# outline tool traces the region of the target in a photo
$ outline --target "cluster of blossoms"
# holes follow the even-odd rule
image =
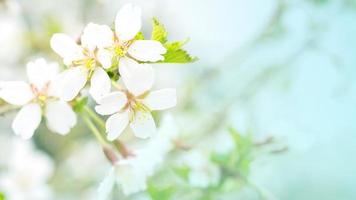
[[[42,121],[42,115],[46,120],[46,125],[53,132],[63,135],[68,134],[77,122],[77,111],[82,109],[74,109],[85,96],[84,89],[88,87],[90,96],[96,103],[95,112],[103,116],[108,116],[105,125],[107,135],[104,141],[109,144],[117,139],[124,130],[129,126],[135,136],[144,139],[154,136],[157,131],[151,111],[168,109],[174,107],[177,103],[176,90],[171,88],[152,91],[155,72],[150,63],[186,63],[194,60],[181,47],[185,42],[167,42],[167,34],[163,26],[155,19],[151,38],[146,41],[141,31],[141,9],[131,4],[127,4],[116,14],[115,25],[113,29],[106,25],[100,25],[90,22],[84,29],[78,42],[64,33],[57,33],[52,36],[50,43],[51,48],[62,58],[66,69],[61,72],[58,63],[50,63],[42,58],[32,61],[27,64],[28,83],[23,81],[0,81],[0,98],[6,102],[20,109],[12,123],[12,128],[15,133],[25,139],[31,138]],[[153,165],[147,166],[151,161],[146,161],[147,173],[136,169],[136,163],[143,163],[144,158],[152,156],[143,151],[135,151],[134,156],[112,163],[119,168],[129,168],[134,173],[143,173],[142,177],[149,176],[152,172]],[[131,193],[131,189],[123,184],[125,193]],[[120,181],[124,180],[126,175],[120,170]],[[152,147],[157,146],[154,142],[159,140],[152,140]],[[82,115],[84,120],[88,117],[87,113]]]

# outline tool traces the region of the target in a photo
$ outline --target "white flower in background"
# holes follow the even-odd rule
[[[139,32],[141,28],[141,9],[138,7],[131,4],[125,4],[119,11],[116,16],[115,23],[115,33],[113,50],[115,55],[119,57],[124,57],[133,58],[139,61],[148,62],[154,62],[165,59],[162,55],[166,53],[166,50],[160,42],[153,40],[135,40],[135,37]]]
[[[142,149],[138,151],[135,151],[133,156],[120,160],[111,168],[108,174],[100,185],[98,191],[98,200],[106,200],[110,194],[112,190],[115,183],[121,187],[124,194],[129,195],[141,191],[145,190],[147,187],[147,183],[146,185],[147,178],[153,174],[156,166],[161,163],[163,159],[162,157],[163,155],[159,152],[155,152],[148,149]]]
[[[5,195],[7,200],[45,200],[52,199],[52,192],[47,183],[53,172],[53,163],[48,156],[41,152],[36,150],[35,149],[31,142],[14,139],[8,141],[11,149],[11,155],[8,159],[5,166],[1,166],[5,169],[0,174],[0,189]]]
[[[189,168],[190,169],[188,177],[189,182],[191,186],[200,188],[204,188],[218,184],[218,183],[220,179],[220,169],[214,164],[210,161],[208,159],[206,155],[205,155],[201,152],[197,150],[194,150],[188,153],[184,158],[183,161]]]
[[[121,187],[124,194],[128,195],[142,191],[147,188],[147,178],[153,175],[155,171],[157,171],[159,167],[163,162],[166,155],[173,149],[174,145],[172,141],[178,136],[178,129],[173,118],[169,115],[165,115],[162,120],[162,124],[159,129],[157,134],[149,140],[144,142],[134,151],[132,156],[118,161],[109,172],[99,187],[98,192],[98,200],[107,200],[114,186],[115,182]]]
[[[96,101],[104,94],[110,92],[111,86],[110,79],[104,69],[107,69],[111,67],[111,56],[109,52],[103,48],[112,46],[112,42],[113,34],[111,30],[108,26],[89,23],[85,28],[81,37],[81,45],[78,45],[74,39],[62,33],[58,33],[53,35],[50,42],[53,50],[63,58],[64,63],[70,68],[64,72],[63,81],[63,87],[60,95],[63,100],[69,101],[75,98],[86,84],[89,78],[91,80],[90,84],[91,86],[89,92]]]
[[[148,138],[156,132],[156,128],[154,120],[151,114],[151,110],[162,110],[174,107],[177,103],[176,96],[176,89],[163,89],[151,92],[150,89],[152,88],[154,80],[154,72],[152,67],[147,64],[138,64],[135,60],[124,58],[120,60],[120,73],[124,84],[126,88],[120,91],[116,91],[108,94],[98,101],[99,105],[95,107],[96,112],[102,115],[111,115],[106,122],[106,130],[108,134],[107,138],[111,141],[116,139],[124,130],[127,126],[129,124],[135,136],[141,138]]]
[[[68,103],[61,100],[58,97],[57,91],[61,84],[60,80],[60,76],[58,73],[58,65],[55,63],[48,64],[44,59],[38,59],[27,64],[27,74],[29,79],[29,83],[22,81],[6,81],[0,82],[0,98],[12,105],[21,106],[22,107],[16,116],[12,124],[12,128],[17,136],[18,135],[25,139],[28,139],[32,137],[35,131],[40,124],[42,116],[43,114],[46,119],[46,124],[51,131],[64,135],[68,133],[72,127],[77,123],[76,116],[71,107]]]

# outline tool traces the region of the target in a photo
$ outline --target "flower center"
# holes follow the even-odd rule
[[[76,66],[83,66],[87,68],[88,69],[92,69],[96,66],[97,60],[96,56],[97,52],[97,49],[93,49],[95,50],[92,52],[89,50],[84,48],[83,50],[83,54],[85,57],[84,59],[73,61],[73,65]]]
[[[40,89],[34,85],[32,83],[31,85],[31,89],[34,94],[36,97],[35,96],[35,101],[41,105],[44,105],[48,98],[48,91],[50,82],[49,84],[49,82],[47,83]]]
[[[131,45],[132,41],[129,41],[121,43],[122,42],[116,41],[114,47],[114,51],[115,55],[119,57],[123,57],[126,56],[127,53],[130,45]]]
[[[124,108],[124,110],[127,109],[131,110],[130,111],[130,119],[129,117],[130,122],[132,122],[135,116],[136,112],[140,111],[143,112],[150,112],[150,110],[147,106],[143,104],[140,97],[137,97],[130,93],[131,92],[126,91],[125,92],[127,99],[127,103]]]

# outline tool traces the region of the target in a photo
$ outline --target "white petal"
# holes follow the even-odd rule
[[[99,102],[100,105],[99,105],[95,107],[96,112],[102,115],[110,115],[115,113],[119,111],[126,105],[127,101],[126,95],[122,92],[113,92],[103,97]]]
[[[41,121],[41,107],[37,104],[33,103],[31,104],[25,105],[18,113],[15,118],[12,124],[12,129],[14,130],[15,134],[20,136],[24,139],[28,139],[32,137],[35,131],[39,125]]]
[[[87,81],[88,71],[87,69],[80,67],[76,67],[68,69],[64,73],[62,83],[60,98],[65,101],[70,101],[74,99],[79,93],[80,91],[85,85]]]
[[[133,131],[134,135],[139,138],[145,139],[150,137],[156,133],[156,126],[153,118],[150,112],[138,111],[136,112],[135,113],[134,119],[130,124],[130,126]]]
[[[159,90],[151,92],[147,95],[143,101],[143,103],[147,106],[152,110],[162,110],[174,107],[175,105],[176,107],[177,101],[176,90],[174,89],[161,89],[163,90]]]
[[[47,95],[51,97],[56,97],[60,98],[64,82],[64,78],[65,78],[66,71],[65,71],[61,73],[56,75],[51,81],[48,88]]]
[[[152,88],[154,80],[154,71],[151,65],[147,64],[139,64],[135,61],[131,59],[127,58],[124,58],[120,59],[119,71],[123,81],[127,89],[133,94],[137,96],[142,94],[148,91]]]
[[[87,48],[92,51],[96,48],[100,48],[109,47],[113,45],[113,41],[114,35],[112,30],[106,25],[100,25],[92,23],[89,23],[85,28],[81,37],[81,45],[86,48]]]
[[[137,40],[132,43],[129,48],[128,51],[129,54],[136,59],[142,61],[147,61],[154,62],[165,59],[162,55],[166,53],[166,50],[160,42],[152,40]]]
[[[110,92],[111,88],[111,82],[110,78],[106,72],[100,67],[97,67],[94,71],[94,72],[91,78],[91,84],[89,92],[95,101],[98,102],[102,97]]]
[[[35,97],[31,89],[30,85],[22,81],[3,81],[5,82],[0,82],[0,98],[9,103],[15,105],[22,105],[26,104],[32,100]]]
[[[77,121],[76,115],[72,109],[72,107],[67,103],[63,101],[52,101],[47,103],[46,108],[45,116],[47,121],[47,127],[52,131],[56,133],[58,133],[62,135],[65,135],[70,132],[71,128],[73,128]]]
[[[120,41],[126,41],[130,40],[134,38],[141,28],[141,9],[138,7],[131,4],[126,4],[121,8],[117,14],[115,21],[115,32]]]
[[[145,172],[145,170],[138,166],[137,165],[137,159],[133,158],[128,158],[130,159],[120,160],[116,165],[117,183],[122,187],[123,193],[127,196],[136,193],[140,191],[144,191],[147,187],[147,175]]]
[[[82,52],[82,48],[70,37],[67,35],[61,33],[57,33],[52,36],[50,43],[52,49],[63,58],[66,65],[71,65],[72,61],[79,60],[85,57]]]
[[[99,49],[97,53],[97,58],[100,63],[104,69],[107,69],[111,67],[112,63],[113,54],[109,51],[105,49]]]
[[[98,189],[97,198],[99,200],[108,200],[111,192],[114,186],[115,182],[115,171],[114,167],[112,167],[109,172],[104,179],[100,184]]]
[[[28,63],[27,64],[27,73],[30,83],[34,85],[40,90],[43,88],[58,75],[59,71],[59,67],[57,63],[47,63],[45,59],[41,58],[40,58]]]
[[[108,133],[107,138],[110,141],[112,141],[119,137],[119,136],[124,130],[128,124],[129,122],[129,113],[130,112],[126,111],[122,113],[117,113],[109,117],[107,121],[106,122],[106,132]]]

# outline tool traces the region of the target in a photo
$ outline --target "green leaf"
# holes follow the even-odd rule
[[[163,45],[166,47],[167,51],[175,51],[180,49],[186,44],[189,42],[189,39],[187,39],[183,41],[180,41],[168,42]]]
[[[4,194],[0,192],[0,200],[5,200],[5,195]]]
[[[137,40],[144,40],[145,39],[143,33],[142,32],[138,32],[134,39]]]
[[[169,42],[164,45],[167,50],[166,54],[164,56],[164,60],[160,62],[165,63],[188,63],[193,62],[197,60],[197,58],[195,57],[190,56],[186,51],[182,49],[182,46],[188,42],[188,40],[184,40],[186,41],[181,41]]]
[[[173,187],[168,187],[162,188],[151,185],[149,185],[148,188],[148,192],[150,196],[153,200],[170,200],[175,190]]]
[[[230,157],[230,155],[228,154],[222,154],[216,153],[212,153],[211,157],[211,161],[217,164],[225,166],[229,163]]]
[[[190,171],[189,167],[185,166],[182,166],[174,168],[174,172],[181,178],[184,180],[188,180],[188,178]]]
[[[163,25],[155,18],[153,18],[153,27],[151,39],[154,40],[158,41],[162,43],[166,43],[167,41],[167,37],[168,33]]]

